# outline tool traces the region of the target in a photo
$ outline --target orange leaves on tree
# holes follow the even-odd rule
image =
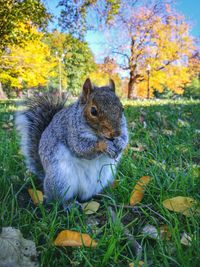
[[[95,247],[97,246],[97,242],[92,239],[88,234],[83,234],[79,232],[68,230],[64,230],[59,233],[54,242],[55,245],[58,246],[67,246],[78,247],[82,246],[89,247]]]
[[[139,180],[136,184],[131,194],[130,201],[130,205],[134,206],[136,204],[140,202],[141,202],[142,199],[144,194],[145,188],[149,182],[150,182],[151,178],[150,176],[144,176],[139,179]]]

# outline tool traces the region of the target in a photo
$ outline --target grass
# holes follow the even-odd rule
[[[200,200],[200,133],[196,130],[200,130],[200,102],[180,100],[174,101],[145,101],[125,102],[125,111],[129,127],[130,139],[129,146],[126,150],[119,166],[117,178],[119,182],[116,188],[109,187],[102,193],[108,197],[102,197],[98,200],[101,204],[99,211],[92,215],[85,215],[75,207],[68,215],[57,204],[34,206],[30,200],[26,190],[34,183],[36,187],[40,188],[35,176],[27,172],[22,156],[19,150],[19,141],[14,129],[2,129],[13,117],[9,117],[16,109],[14,102],[0,102],[0,198],[1,202],[0,211],[0,222],[2,227],[11,226],[20,229],[25,238],[33,240],[36,244],[39,255],[40,266],[107,266],[127,266],[131,262],[135,262],[135,267],[140,259],[144,261],[146,266],[179,266],[183,267],[190,266],[200,266],[200,221],[198,216],[186,217],[180,214],[166,210],[162,204],[163,200],[180,195],[191,197],[198,201]],[[61,248],[53,246],[53,241],[58,233],[64,229],[69,229],[88,233],[98,241],[98,246],[94,248]],[[150,175],[153,179],[148,186],[141,204],[147,205],[151,204],[151,209],[145,208],[139,208],[139,213],[135,213],[130,209],[123,207],[129,203],[130,194],[138,179],[144,175]],[[153,240],[146,237],[142,232],[143,227],[148,224],[153,225],[159,230],[161,225],[168,225],[171,235],[170,240]],[[130,241],[124,233],[125,227],[143,247],[142,255],[136,256]],[[191,246],[185,246],[180,243],[181,235],[185,232],[192,237]],[[117,205],[115,222],[113,222],[109,207]],[[139,146],[146,149],[143,151],[133,151]]]

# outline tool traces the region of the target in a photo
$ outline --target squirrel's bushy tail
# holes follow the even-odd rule
[[[67,99],[63,97],[58,96],[51,94],[46,94],[41,96],[36,96],[27,100],[26,107],[27,107],[24,111],[20,111],[16,112],[15,120],[17,131],[19,132],[21,139],[21,148],[22,152],[25,156],[26,164],[29,170],[34,173],[42,179],[44,175],[42,166],[38,152],[39,144],[42,133],[52,120],[53,116],[63,108],[65,103]]]

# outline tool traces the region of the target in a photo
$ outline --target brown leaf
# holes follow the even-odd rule
[[[88,234],[83,234],[79,232],[68,230],[64,230],[59,233],[54,242],[55,245],[58,246],[67,246],[78,247],[82,246],[89,247],[95,247],[97,246],[97,242],[92,239],[91,238]]]
[[[150,182],[151,178],[150,176],[144,176],[139,179],[139,180],[136,184],[131,194],[130,201],[130,205],[134,206],[136,204],[140,202],[141,202],[141,201],[143,197],[146,185]]]
[[[86,202],[82,204],[82,206],[84,213],[89,215],[90,214],[96,213],[99,208],[100,204],[98,202],[94,201],[89,201],[91,202]]]
[[[178,196],[170,199],[165,199],[167,200],[163,201],[163,206],[168,209],[172,211],[178,212],[183,214],[186,216],[190,216],[194,213],[198,214],[199,216],[200,212],[200,207],[197,207],[198,203],[194,199],[189,197]]]
[[[113,180],[115,181],[109,186],[114,189],[118,187],[119,185],[119,180],[117,179]]]
[[[169,229],[168,225],[164,225],[160,226],[160,236],[162,240],[170,240],[172,235]]]
[[[29,188],[28,191],[29,194],[34,204],[34,205],[38,205],[39,203],[43,203],[43,193],[41,191],[37,190],[36,190]]]

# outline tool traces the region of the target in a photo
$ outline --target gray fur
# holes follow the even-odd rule
[[[87,122],[84,116],[83,110],[87,103],[83,103],[80,98],[75,103],[58,111],[54,108],[50,117],[44,124],[45,116],[45,112],[49,113],[46,109],[50,110],[50,106],[42,106],[35,104],[37,108],[33,112],[32,105],[23,115],[24,122],[22,124],[19,119],[17,123],[22,138],[22,149],[28,163],[28,168],[36,173],[41,173],[41,170],[37,167],[42,165],[42,168],[45,174],[44,181],[44,190],[45,194],[48,199],[59,199],[64,203],[76,196],[83,201],[90,198],[94,195],[98,193],[113,180],[116,172],[116,167],[122,152],[126,146],[128,141],[128,136],[125,117],[123,114],[121,118],[120,129],[121,135],[117,137],[112,141],[106,139],[107,149],[104,154],[96,151],[96,142],[103,138],[99,136]],[[105,109],[101,111],[111,120],[111,123],[115,123],[114,120],[115,114],[113,113],[118,111],[120,103],[114,92],[103,86],[101,93],[96,87],[93,93],[97,101],[104,101]],[[33,117],[37,122],[37,124],[33,122]],[[41,126],[37,131],[36,126]],[[99,91],[95,95],[95,90]],[[41,105],[43,102],[37,101]],[[30,129],[33,129],[32,134]]]

